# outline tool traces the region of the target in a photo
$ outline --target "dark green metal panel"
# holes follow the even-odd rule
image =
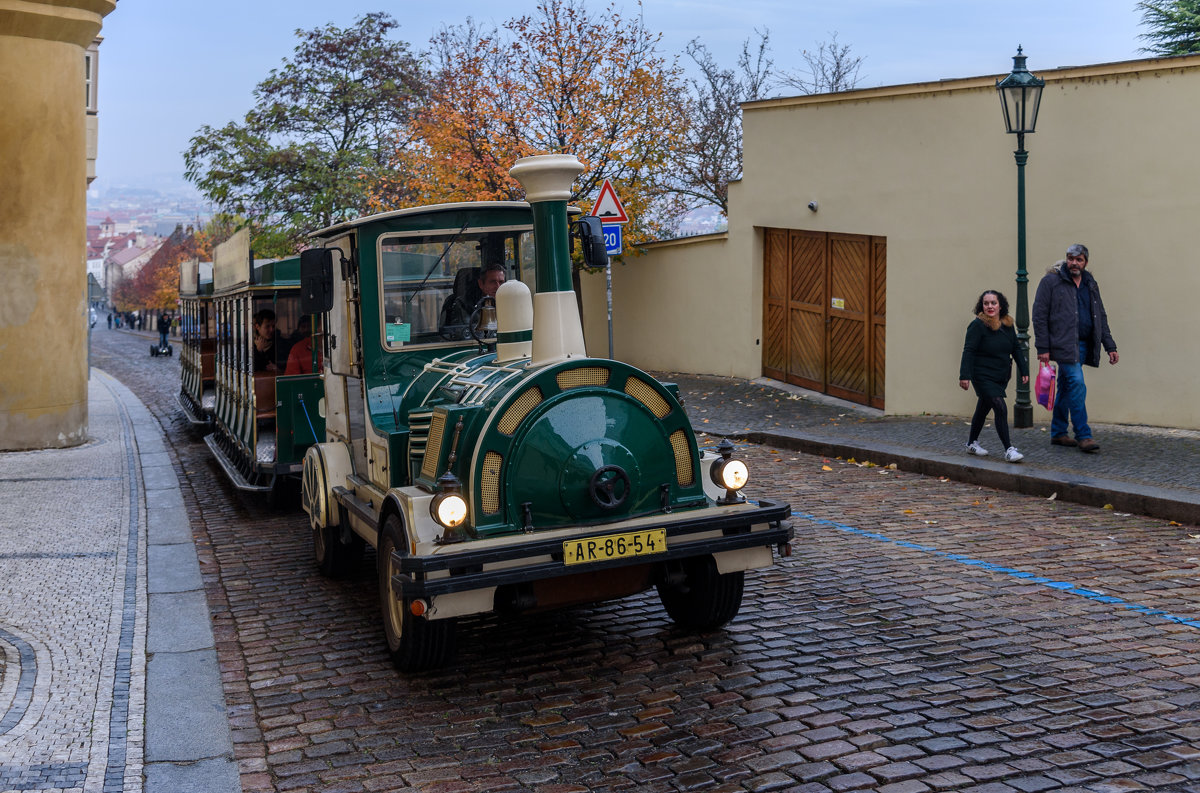
[[[281,376],[276,379],[277,419],[277,463],[284,464],[302,461],[304,452],[314,443],[325,441],[325,421],[318,411],[319,402],[324,397],[323,382],[321,375],[299,375],[295,376]]]
[[[527,512],[536,530],[572,525],[597,524],[662,510],[665,483],[667,504],[673,511],[705,506],[697,446],[690,422],[672,391],[628,364],[609,360],[582,359],[540,369],[496,389],[485,409],[499,417],[526,391],[535,387],[544,397],[511,436],[500,433],[493,422],[479,445],[474,464],[481,467],[489,450],[503,457],[500,514],[482,517],[475,530],[482,537],[521,531]],[[598,470],[617,465],[628,478],[629,497],[617,508],[606,508],[593,500],[587,488]],[[557,375],[570,369],[595,367],[610,370],[606,385],[559,388]],[[632,376],[653,389],[670,410],[658,419],[646,405],[623,391]],[[670,435],[682,431],[692,461],[691,484],[680,486]],[[478,467],[470,478],[472,499],[479,504],[481,472]],[[462,449],[477,448],[473,439],[459,444]]]
[[[548,201],[532,205],[536,221],[535,232],[535,245],[537,266],[536,292],[563,292],[573,290],[569,246],[569,229],[567,221],[567,206],[565,201]]]

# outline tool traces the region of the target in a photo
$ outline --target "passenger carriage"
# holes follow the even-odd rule
[[[289,477],[296,478],[301,471],[304,452],[316,441],[324,438],[324,422],[318,408],[323,393],[321,377],[313,356],[291,356],[292,348],[310,346],[319,328],[300,312],[300,270],[298,258],[252,261],[248,230],[242,230],[214,250],[211,312],[215,326],[213,432],[204,439],[225,473],[237,489],[254,492],[275,492]],[[266,322],[255,323],[255,318],[270,315],[270,327],[263,333]],[[259,349],[257,342],[268,339],[267,349]]]
[[[215,399],[215,318],[211,310],[213,285],[212,276],[212,263],[191,259],[181,263],[179,290],[180,312],[179,316],[181,385],[178,401],[186,418],[194,428],[207,428],[211,426]]]
[[[384,632],[389,652],[402,671],[438,666],[452,653],[457,618],[491,612],[514,613],[622,597],[656,587],[668,615],[683,627],[705,629],[725,624],[741,609],[745,571],[773,564],[772,548],[789,551],[789,506],[764,498],[752,504],[741,493],[749,472],[726,442],[717,452],[701,450],[674,387],[622,362],[587,357],[571,279],[570,234],[578,235],[585,261],[599,264],[605,256],[598,218],[581,218],[571,227],[566,200],[581,164],[569,154],[522,159],[513,169],[530,201],[454,204],[398,210],[329,227],[313,234],[315,249],[302,253],[303,310],[324,313],[324,436],[304,456],[302,504],[309,517],[317,564],[329,576],[351,571],[365,543],[375,547]],[[471,307],[466,340],[446,307],[458,290],[499,261],[508,277],[493,299]]]

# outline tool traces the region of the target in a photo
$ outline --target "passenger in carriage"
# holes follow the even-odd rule
[[[313,364],[312,360],[313,348],[313,340],[310,315],[302,315],[298,321],[297,334],[298,339],[289,352],[286,368],[284,374],[289,375],[312,374]],[[321,368],[321,356],[318,350],[318,357],[317,370]]]
[[[276,363],[276,315],[272,309],[264,308],[255,313],[253,320],[255,329],[253,369],[255,373],[266,372],[274,373],[278,371],[278,367]]]

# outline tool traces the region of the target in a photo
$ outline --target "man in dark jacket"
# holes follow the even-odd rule
[[[1119,359],[1096,280],[1086,269],[1089,257],[1087,247],[1076,243],[1067,249],[1066,259],[1049,269],[1038,286],[1032,310],[1032,320],[1039,363],[1045,364],[1052,360],[1058,364],[1058,391],[1051,424],[1051,444],[1063,446],[1077,446],[1082,452],[1099,452],[1099,444],[1093,439],[1086,412],[1086,387],[1081,366],[1099,367],[1101,346],[1107,353],[1110,364],[1115,365]],[[1070,438],[1068,419],[1074,427],[1075,439]]]
[[[157,328],[159,335],[159,345],[160,349],[165,348],[168,343],[168,336],[171,324],[171,321],[166,312],[161,312],[157,321]]]

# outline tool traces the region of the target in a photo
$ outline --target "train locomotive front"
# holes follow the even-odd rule
[[[438,666],[451,654],[456,617],[489,612],[514,613],[617,598],[656,588],[669,617],[685,628],[706,629],[722,625],[739,613],[746,570],[771,566],[775,547],[785,553],[792,535],[786,504],[744,498],[747,468],[728,445],[702,451],[674,388],[623,362],[587,357],[570,277],[567,196],[581,165],[568,154],[522,159],[512,171],[526,188],[529,205],[494,204],[407,210],[404,221],[426,234],[441,225],[446,243],[415,289],[389,309],[384,238],[401,218],[369,218],[318,233],[325,246],[306,255],[305,299],[323,300],[333,327],[353,333],[353,345],[332,331],[324,379],[327,440],[305,454],[302,503],[310,518],[317,562],[327,574],[345,573],[364,542],[376,546],[384,631],[393,660],[405,671]],[[416,338],[410,315],[434,272],[450,277],[443,262],[455,243],[487,224],[489,210],[494,234],[478,233],[471,247],[486,261],[496,239],[510,237],[509,260],[523,258],[515,244],[524,217],[536,265],[504,283],[495,294],[495,331],[484,343]],[[584,220],[582,244],[594,251],[595,222]],[[485,332],[485,313],[475,310],[469,335]],[[349,406],[356,392],[363,404],[357,413]]]

